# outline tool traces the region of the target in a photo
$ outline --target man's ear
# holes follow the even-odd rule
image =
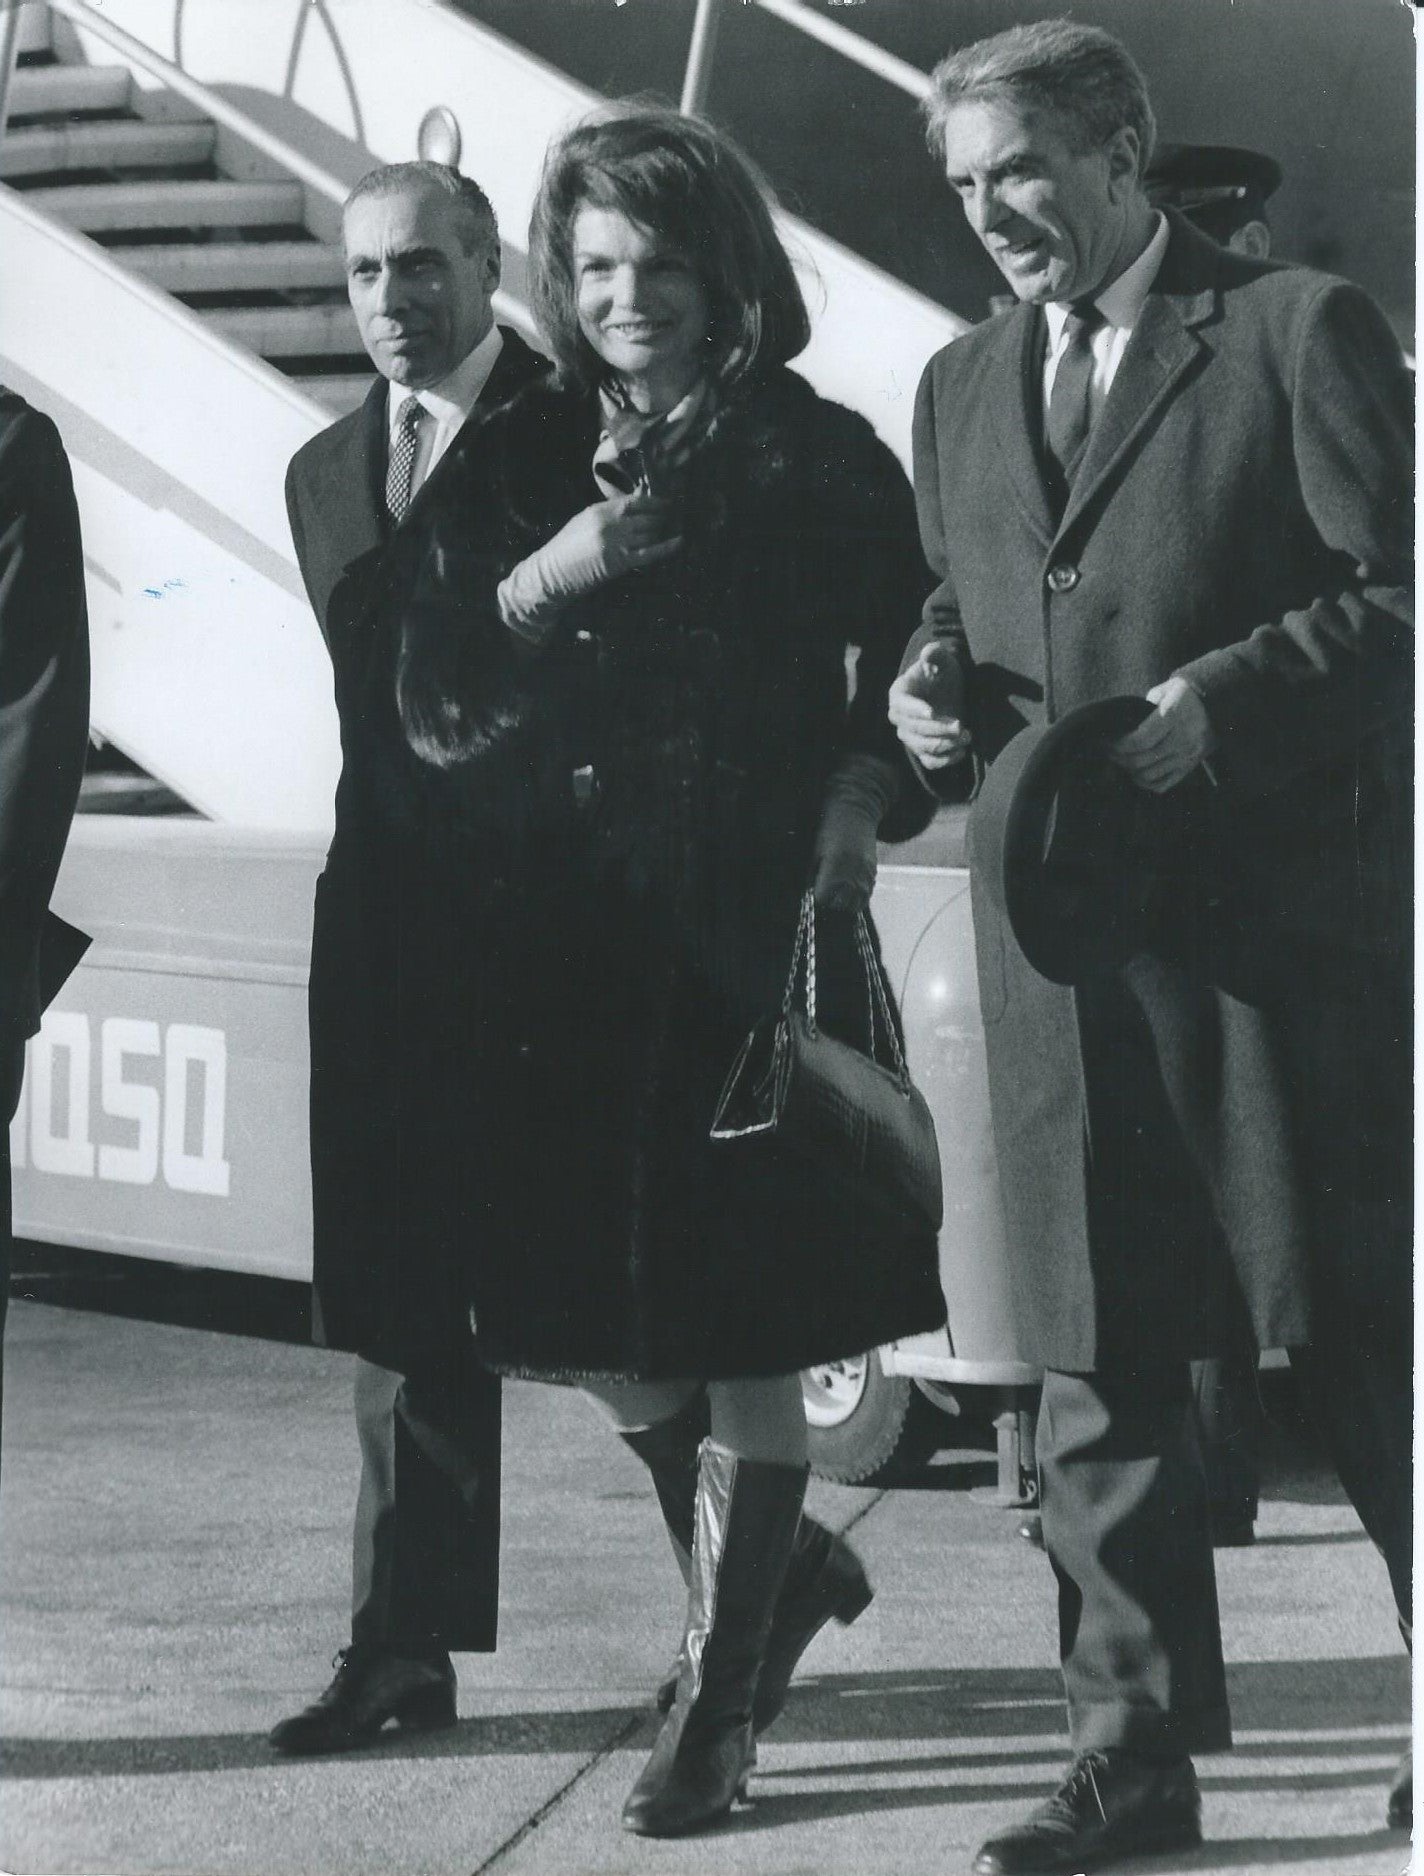
[[[1119,127],[1105,146],[1110,186],[1116,199],[1121,199],[1123,195],[1136,192],[1140,185],[1141,157],[1141,144],[1136,130],[1132,126],[1124,125]]]
[[[493,292],[500,284],[502,276],[502,251],[499,242],[495,240],[488,248],[486,258],[486,283],[489,291]]]
[[[1270,255],[1271,239],[1269,227],[1264,221],[1253,219],[1232,232],[1226,244],[1231,250],[1255,259],[1264,259]]]

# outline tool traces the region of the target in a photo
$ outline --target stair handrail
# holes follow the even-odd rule
[[[51,10],[91,32],[132,63],[162,81],[166,86],[285,170],[292,178],[340,209],[354,186],[320,166],[239,107],[109,19],[87,0],[40,0]],[[495,314],[529,334],[534,326],[528,310],[508,292],[498,288],[491,301]],[[6,10],[7,39],[13,19],[17,21],[20,0],[11,0]],[[0,93],[0,139],[4,136],[6,97]]]
[[[846,27],[819,14],[800,0],[740,0],[740,5],[752,5],[920,101],[930,94],[933,82],[929,74],[885,50]],[[718,27],[730,0],[698,0],[681,95],[681,108],[685,113],[703,109],[710,87],[712,61]]]
[[[51,11],[92,32],[133,64],[141,67],[218,123],[235,132],[258,151],[284,168],[293,178],[338,207],[343,204],[352,186],[312,161],[245,112],[111,20],[86,0],[41,0]]]

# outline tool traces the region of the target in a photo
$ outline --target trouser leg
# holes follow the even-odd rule
[[[1316,1187],[1318,1237],[1312,1271],[1312,1346],[1290,1352],[1302,1396],[1366,1530],[1385,1557],[1402,1627],[1412,1630],[1413,1214],[1413,982],[1407,960],[1359,959],[1354,975],[1326,1001],[1299,1000],[1284,1026],[1295,1070],[1308,1098],[1305,1146]]]
[[[397,1393],[394,1422],[396,1513],[390,1624],[395,1652],[414,1652],[432,1647],[465,1652],[493,1652],[497,1644],[500,1548],[502,1399],[500,1378],[479,1365],[470,1353],[438,1369],[407,1375]]]
[[[1163,1759],[1230,1746],[1230,1729],[1206,1494],[1186,1363],[1178,1363],[1150,1376],[1046,1373],[1037,1432],[1044,1541],[1058,1581],[1060,1646],[1074,1750],[1116,1746]]]
[[[1253,1524],[1259,1505],[1260,1451],[1263,1419],[1257,1374],[1258,1356],[1248,1323],[1237,1322],[1225,1353],[1191,1363],[1194,1407],[1206,1479],[1209,1510],[1214,1531]]]
[[[389,1640],[396,1527],[395,1401],[401,1378],[397,1373],[357,1357],[354,1385],[354,1410],[361,1461],[361,1469],[353,1531],[351,1640],[354,1647],[387,1648]]]
[[[1412,1632],[1412,1497],[1413,1385],[1408,1212],[1402,1207],[1359,1205],[1339,1224],[1334,1271],[1323,1283],[1314,1344],[1290,1352],[1291,1363],[1300,1383],[1303,1400],[1366,1531],[1385,1559],[1405,1640]]]
[[[8,1120],[0,1134],[0,1435],[3,1428],[4,1331],[7,1312],[12,1249],[11,1202],[11,1176],[8,1131]]]
[[[18,1104],[25,1059],[23,1046],[17,1049],[0,1049],[0,1422],[3,1417],[4,1337],[12,1259],[12,1195],[9,1128]]]
[[[455,1375],[401,1377],[389,1370],[360,1360],[356,1376],[355,1409],[362,1464],[353,1536],[353,1643],[403,1655],[494,1651],[497,1640],[499,1570],[501,1399],[499,1379],[470,1361]]]

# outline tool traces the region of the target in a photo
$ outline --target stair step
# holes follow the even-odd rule
[[[373,380],[374,373],[304,376],[296,380],[300,387],[322,404],[335,415],[344,415],[358,407],[364,401]]]
[[[37,5],[20,5],[17,51],[20,60],[52,61],[54,56],[52,46],[51,23],[47,6]]]
[[[8,132],[0,146],[0,176],[8,179],[70,170],[137,169],[200,164],[212,160],[217,134],[212,123],[158,123],[124,120],[24,127]]]
[[[223,308],[201,310],[204,321],[232,341],[266,357],[295,357],[317,355],[348,355],[361,352],[362,345],[355,317],[348,304]]]
[[[179,294],[228,291],[341,288],[345,279],[343,260],[337,251],[314,240],[306,242],[213,243],[191,246],[169,244],[152,246],[132,245],[119,250],[124,264],[158,287]]]
[[[9,108],[9,120],[31,116],[52,115],[59,116],[77,112],[124,109],[130,102],[133,82],[129,71],[121,66],[53,65],[17,68],[12,81]]]
[[[264,225],[301,226],[305,215],[302,186],[294,182],[223,180],[213,181],[148,181],[35,188],[25,198],[34,208],[89,233],[123,229],[202,228],[206,226],[253,227]]]

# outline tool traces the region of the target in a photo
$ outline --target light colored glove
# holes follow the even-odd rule
[[[898,793],[899,779],[892,765],[878,758],[860,752],[846,756],[828,782],[815,848],[814,896],[818,905],[832,909],[856,911],[866,908],[876,881],[876,855],[878,827]]]
[[[568,603],[623,575],[645,570],[674,555],[681,547],[681,536],[669,532],[675,524],[675,511],[669,502],[639,492],[594,503],[573,516],[553,538],[515,567],[498,588],[499,610],[506,626],[532,644],[542,644]]]
[[[932,641],[924,647],[915,663],[900,675],[890,687],[887,712],[905,749],[927,771],[942,769],[970,754],[971,737],[963,722],[964,676],[953,653],[941,641]]]

